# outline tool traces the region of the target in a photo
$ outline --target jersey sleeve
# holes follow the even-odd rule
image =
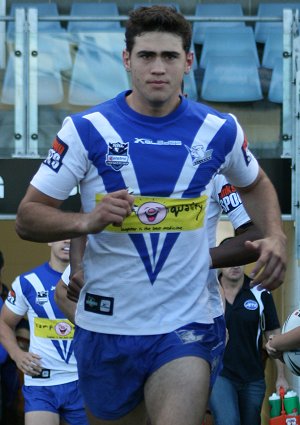
[[[70,269],[70,265],[68,265],[68,266],[63,273],[61,277],[61,279],[65,284],[66,285],[68,286],[69,285]]]
[[[20,277],[17,277],[12,284],[12,287],[5,302],[5,305],[14,313],[22,316],[26,314],[28,310],[28,305],[25,297],[22,290],[20,281]]]
[[[86,174],[89,163],[87,153],[76,130],[73,122],[71,118],[67,117],[64,121],[63,125],[56,137],[46,159],[43,162],[31,181],[32,185],[43,193],[56,199],[63,200],[67,199],[72,189],[79,184]]]
[[[236,129],[236,137],[231,151],[227,154],[226,159],[223,165],[220,169],[220,173],[224,175],[231,184],[237,187],[246,187],[253,183],[258,175],[259,169],[259,165],[257,160],[248,148],[248,141],[240,125],[234,116],[231,115],[233,122],[233,126],[235,123]]]
[[[277,313],[275,305],[272,294],[268,291],[263,291],[262,296],[262,300],[264,305],[265,331],[269,331],[280,328],[280,324]]]
[[[251,220],[246,211],[244,207],[241,199],[234,186],[229,183],[226,178],[222,175],[216,175],[213,181],[213,187],[212,196],[214,201],[218,203],[222,213],[227,215],[235,230],[239,227],[247,223]]]

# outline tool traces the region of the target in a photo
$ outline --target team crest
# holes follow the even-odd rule
[[[49,301],[48,292],[49,291],[38,291],[37,293],[36,300],[36,304],[40,305],[44,305],[45,303]]]
[[[186,145],[185,145],[192,159],[193,166],[196,166],[208,161],[212,158],[213,149],[206,150],[205,149],[203,145],[197,145],[190,148]]]
[[[127,143],[121,142],[117,141],[119,142],[110,142],[108,145],[108,152],[106,155],[106,165],[111,166],[115,171],[119,171],[122,167],[128,165],[129,163],[129,156],[128,152],[129,148],[129,144]]]

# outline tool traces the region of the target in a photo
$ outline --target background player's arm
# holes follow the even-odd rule
[[[18,315],[14,313],[5,305],[4,305],[1,311],[0,318],[0,341],[16,364],[19,369],[24,373],[32,376],[39,375],[42,369],[40,363],[41,357],[35,353],[27,352],[23,351],[19,346],[16,336],[15,331],[16,326],[21,320],[23,316]]]
[[[75,319],[76,303],[67,298],[67,291],[68,287],[67,286],[63,281],[64,280],[60,279],[56,286],[55,293],[55,301],[60,309],[65,315],[72,323],[75,323]]]
[[[277,376],[276,377],[276,389],[279,394],[279,390],[281,386],[282,387],[284,388],[285,392],[289,389],[289,385],[285,376],[285,368],[283,363],[278,359],[274,359],[276,367]],[[281,330],[278,328],[273,330],[264,332],[265,338],[268,340],[271,335],[280,335]]]
[[[256,261],[259,257],[259,251],[252,248],[247,247],[245,243],[247,241],[253,241],[261,238],[262,235],[258,228],[252,223],[248,223],[250,224],[244,227],[242,226],[236,230],[236,236],[229,239],[226,243],[210,249],[210,253],[212,260],[212,268],[217,268],[230,267],[247,264]]]
[[[260,284],[261,287],[270,290],[275,289],[281,285],[284,279],[287,261],[286,252],[286,237],[283,231],[280,208],[276,192],[271,182],[262,169],[260,169],[258,176],[253,184],[245,188],[236,188],[251,219],[265,237],[254,241],[246,241],[247,248],[259,251],[259,257],[250,275],[253,280],[253,284]]]
[[[300,326],[282,334],[270,335],[269,339],[266,345],[266,349],[273,358],[275,353],[282,352],[292,350],[298,350],[300,347]]]

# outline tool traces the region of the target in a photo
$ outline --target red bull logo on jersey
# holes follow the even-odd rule
[[[242,202],[234,186],[230,185],[231,184],[227,184],[223,186],[221,190],[218,194],[220,204],[224,213],[228,213],[232,211],[242,204]]]
[[[62,165],[63,159],[68,149],[68,145],[67,145],[61,140],[57,137],[54,141],[51,149],[49,150],[47,158],[44,160],[44,164],[50,167],[54,172],[58,173],[58,172]]]
[[[115,171],[119,171],[124,166],[129,164],[129,156],[128,152],[129,148],[129,144],[127,143],[122,142],[118,141],[119,142],[110,142],[108,145],[108,152],[106,156],[106,162],[105,160],[106,165],[111,166]]]
[[[205,150],[204,146],[202,145],[196,145],[191,147],[191,148],[186,145],[185,146],[189,153],[192,159],[193,166],[197,166],[205,162],[209,161],[212,157],[213,149]]]
[[[11,289],[8,294],[7,299],[7,300],[10,304],[15,305],[16,301],[16,295],[15,291]]]
[[[242,147],[242,151],[245,161],[246,165],[248,166],[251,161],[252,157],[248,149],[248,141],[245,135],[244,141]]]

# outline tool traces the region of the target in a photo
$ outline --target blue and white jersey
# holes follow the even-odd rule
[[[32,377],[28,375],[24,375],[24,381],[25,385],[38,386],[48,386],[71,382],[78,379],[77,368],[76,362],[73,350],[73,343],[74,325],[66,319],[64,315],[58,307],[54,300],[54,296],[56,285],[62,274],[54,270],[50,267],[48,263],[45,263],[28,272],[21,275],[16,278],[13,283],[5,304],[14,313],[22,316],[27,313],[30,330],[30,344],[29,351],[41,355],[41,365],[43,369],[41,377]]]
[[[132,335],[158,334],[168,332],[192,322],[212,323],[215,314],[210,305],[207,283],[209,267],[208,242],[206,225],[207,200],[210,195],[210,181],[216,173],[223,172],[230,182],[238,186],[246,186],[252,183],[258,175],[258,163],[248,149],[242,129],[232,115],[220,113],[206,106],[183,98],[179,107],[166,117],[144,116],[132,110],[127,104],[125,91],[114,99],[66,119],[46,159],[32,180],[32,185],[47,195],[61,200],[66,199],[74,186],[80,185],[83,212],[90,212],[105,194],[128,187],[135,195],[134,210],[120,228],[110,225],[98,234],[90,235],[84,257],[85,286],[81,292],[76,314],[76,322],[80,327],[97,332]]]
[[[212,181],[212,189],[207,216],[207,223],[209,243],[209,247],[216,247],[216,231],[219,220],[222,213],[227,215],[234,229],[235,229],[250,221],[250,218],[245,210],[240,197],[234,186],[231,185],[223,175],[217,174]],[[223,304],[220,295],[218,278],[217,277],[217,269],[212,269],[209,271],[208,284],[210,295],[210,303],[217,318],[219,316],[224,312]]]

